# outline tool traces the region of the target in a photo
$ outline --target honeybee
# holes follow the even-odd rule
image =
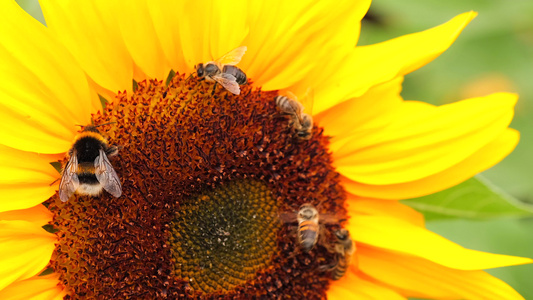
[[[216,83],[219,83],[226,89],[233,94],[240,95],[240,89],[239,85],[245,84],[247,81],[247,76],[241,69],[235,66],[240,62],[242,57],[247,49],[246,45],[236,48],[215,61],[211,61],[206,63],[201,63],[195,66],[198,78],[206,78],[206,81],[215,82],[215,89],[216,87]]]
[[[311,203],[304,203],[300,208],[296,215],[288,213],[281,213],[280,218],[287,223],[298,222],[298,230],[297,234],[299,246],[303,251],[308,252],[314,247],[318,240],[320,232],[321,223],[333,223],[337,220],[331,215],[319,214],[318,210]]]
[[[340,229],[336,231],[335,230],[334,234],[337,240],[333,247],[333,251],[336,255],[336,261],[328,268],[331,272],[332,279],[339,280],[345,274],[347,269],[352,261],[353,256],[356,250],[356,247],[354,242],[351,238],[348,230],[344,229]]]
[[[291,124],[296,131],[296,135],[299,139],[306,140],[312,136],[313,120],[312,116],[304,112],[304,106],[299,102],[294,94],[288,92],[289,96],[278,96],[275,98],[275,102],[278,108],[285,114],[291,116]]]
[[[103,188],[115,197],[120,197],[122,193],[121,184],[118,176],[108,158],[117,154],[119,149],[115,146],[109,146],[107,141],[96,128],[95,126],[90,125],[85,127],[75,139],[72,147],[67,154],[69,159],[63,169],[61,180],[59,187],[59,196],[62,202],[66,202],[76,191],[78,194],[94,196],[100,194]]]
[[[319,233],[319,214],[316,208],[312,205],[307,203],[301,206],[299,211],[297,215],[298,227],[298,240],[301,248],[306,252],[310,251],[314,246],[317,242]]]

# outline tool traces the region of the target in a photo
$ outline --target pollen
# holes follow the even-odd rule
[[[345,195],[327,149],[328,140],[316,123],[308,140],[297,138],[286,116],[275,105],[276,92],[265,92],[248,84],[243,85],[238,96],[188,74],[178,74],[166,83],[158,80],[141,81],[132,94],[121,92],[108,104],[103,112],[92,116],[95,124],[104,124],[97,129],[120,151],[110,159],[122,183],[123,196],[116,198],[104,192],[96,197],[76,195],[63,204],[55,194],[48,202],[50,210],[54,213],[53,226],[57,231],[58,243],[50,264],[66,287],[69,299],[130,299],[181,298],[223,299],[276,298],[323,299],[331,277],[323,268],[335,258],[324,243],[319,243],[309,252],[302,251],[297,241],[297,224],[283,223],[278,215],[285,213],[294,213],[303,203],[312,203],[320,212],[337,216],[340,227],[346,218]],[[329,228],[325,227],[322,236],[328,237]]]

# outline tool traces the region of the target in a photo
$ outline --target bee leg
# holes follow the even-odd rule
[[[214,95],[217,85],[218,82],[215,81],[215,82],[211,95],[212,97]]]
[[[320,272],[329,272],[333,270],[336,266],[338,262],[337,263],[338,258],[337,257],[333,263],[332,263],[321,265],[317,267],[317,270]]]
[[[51,186],[61,179],[60,177],[56,179],[51,183],[48,185]]]
[[[110,146],[105,152],[108,157],[112,157],[118,154],[119,148],[118,146]]]

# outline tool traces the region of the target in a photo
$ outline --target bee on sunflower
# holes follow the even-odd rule
[[[2,183],[0,213],[1,257],[0,298],[79,299],[186,299],[191,298],[400,299],[413,298],[521,299],[520,294],[482,269],[529,263],[530,259],[468,250],[425,229],[423,216],[396,200],[430,194],[455,185],[492,166],[513,150],[519,134],[510,127],[516,95],[500,93],[437,107],[399,97],[403,76],[427,63],[447,49],[476,13],[465,13],[435,28],[370,46],[356,47],[361,21],[371,1],[232,1],[232,7],[223,1],[98,1],[40,1],[47,26],[38,23],[10,0],[0,2],[1,111],[5,121],[0,123]],[[109,193],[80,193],[79,186],[68,187],[68,202],[58,194],[60,173],[49,163],[60,162],[65,168],[73,158],[65,153],[74,148],[79,161],[84,148],[72,147],[80,130],[77,125],[97,124],[101,143],[84,166],[104,188],[109,176],[119,181]],[[299,225],[283,221],[281,215],[296,212],[306,202],[315,208],[317,229],[317,238],[308,249],[298,245]],[[275,99],[289,93],[302,100],[311,88],[313,105],[302,104],[302,113],[313,119],[304,138],[298,137],[297,117],[284,115]],[[237,65],[247,79],[233,69],[198,77],[198,64],[208,65],[241,46],[247,49]],[[69,171],[79,180],[79,166]],[[119,147],[118,152],[106,152],[111,145]],[[114,172],[97,171],[100,164]],[[217,88],[207,78],[221,84]]]

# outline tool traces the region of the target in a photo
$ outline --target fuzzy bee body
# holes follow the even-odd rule
[[[242,57],[246,51],[248,47],[242,46],[234,49],[215,61],[209,61],[211,62],[197,64],[195,67],[198,78],[204,78],[208,81],[219,83],[227,90],[232,93],[237,95],[240,94],[240,89],[239,85],[245,84],[247,81],[247,76],[241,69],[235,66],[235,65],[239,63]]]
[[[302,104],[296,100],[293,94],[292,97],[282,96],[278,96],[274,99],[277,106],[284,114],[289,115],[291,119],[290,123],[292,127],[296,132],[296,136],[300,139],[305,140],[310,139],[312,135],[313,119],[310,115],[303,112],[304,108]]]
[[[245,84],[247,81],[247,77],[245,73],[239,68],[235,66],[231,65],[224,65],[223,70],[222,68],[222,73],[231,75],[235,77],[238,84],[241,85]]]
[[[317,242],[319,233],[319,215],[317,210],[312,204],[306,203],[301,206],[299,211],[297,215],[298,227],[298,239],[300,247],[303,251],[308,252],[312,249]]]
[[[315,206],[310,203],[304,203],[297,212],[284,212],[279,214],[280,220],[285,223],[298,223],[297,232],[297,237],[299,249],[303,250],[305,252],[309,252],[317,243],[320,240],[322,228],[324,224],[338,224],[338,219],[335,215],[329,214],[319,214],[319,213]]]
[[[211,79],[213,78],[212,77],[222,72],[221,71],[221,70],[215,63],[209,62],[205,64],[201,63],[195,66],[195,68],[197,72],[197,76],[200,78],[206,78],[206,80],[211,81],[215,81]]]
[[[313,123],[313,119],[309,114],[303,113],[302,112],[300,121],[296,128],[297,134],[296,132],[297,137],[303,140],[307,140],[311,138],[312,134]]]
[[[298,116],[302,113],[304,108],[302,104],[299,102],[289,97],[285,96],[276,96],[275,99],[276,106],[285,114],[293,116]]]
[[[344,229],[340,229],[334,233],[337,239],[335,246],[336,258],[336,262],[333,266],[331,275],[333,280],[338,280],[343,277],[352,261],[353,256],[356,250],[356,247],[354,242],[351,238],[348,230]]]
[[[298,238],[301,249],[305,251],[305,252],[309,252],[314,246],[317,242],[318,238],[319,227],[318,223],[313,220],[304,220],[299,222],[298,229]]]
[[[59,197],[65,203],[75,193],[92,196],[99,195],[103,188],[117,198],[122,194],[120,181],[117,174],[109,161],[108,157],[112,157],[118,153],[118,148],[114,146],[109,146],[107,141],[96,128],[95,126],[86,126],[81,133],[77,136],[73,145],[67,154],[69,159],[63,170],[61,180],[59,187]]]

